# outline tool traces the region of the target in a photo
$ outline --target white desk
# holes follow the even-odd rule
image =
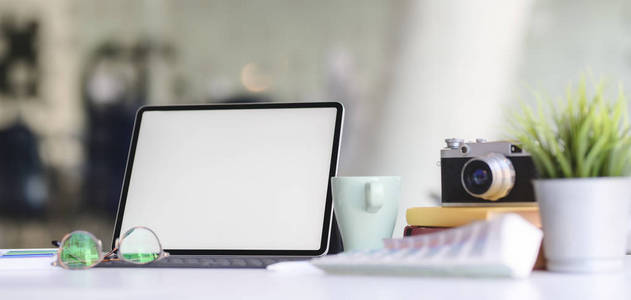
[[[481,279],[414,277],[336,276],[328,275],[312,270],[301,272],[275,272],[258,269],[129,269],[98,268],[82,271],[69,271],[55,267],[26,270],[9,270],[0,268],[0,299],[79,299],[83,300],[102,299],[201,299],[394,299],[509,299],[514,300],[527,299],[531,300],[544,299],[607,299],[631,299],[631,255],[626,260],[626,271],[615,274],[587,275],[563,274],[537,271],[528,279],[522,280],[500,279]]]

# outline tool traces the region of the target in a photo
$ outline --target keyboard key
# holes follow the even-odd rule
[[[171,258],[167,261],[169,261],[169,263],[178,264],[182,264],[184,262],[183,259],[179,258]]]
[[[216,265],[216,261],[213,259],[202,259],[201,261],[201,265],[207,267]]]
[[[257,267],[261,267],[263,266],[263,262],[261,260],[257,259],[248,259],[247,262],[249,266]]]
[[[233,259],[231,262],[232,265],[235,266],[243,267],[247,265],[246,261],[242,259]]]
[[[217,259],[217,261],[216,261],[219,266],[221,266],[225,267],[230,266],[230,262],[226,259]]]

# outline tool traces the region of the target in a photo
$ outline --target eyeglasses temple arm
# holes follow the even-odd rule
[[[119,248],[115,248],[110,251],[104,254],[103,258],[106,259],[111,257],[109,256],[111,256],[116,253],[116,252],[118,249]]]

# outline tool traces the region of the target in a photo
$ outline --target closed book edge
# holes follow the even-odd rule
[[[465,225],[475,221],[488,220],[498,215],[508,213],[514,213],[519,215],[537,227],[541,228],[541,222],[539,214],[539,210],[537,206],[519,207],[503,207],[415,207],[407,209],[406,214],[406,218],[408,225],[426,227],[455,227]]]

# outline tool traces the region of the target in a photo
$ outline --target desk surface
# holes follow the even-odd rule
[[[147,269],[95,268],[83,271],[69,271],[54,267],[41,267],[24,270],[8,269],[0,266],[0,298],[5,299],[121,299],[191,299],[195,298],[216,299],[419,299],[529,299],[631,299],[631,255],[626,258],[625,272],[611,274],[585,275],[555,273],[538,271],[533,273],[530,278],[521,280],[418,277],[392,277],[328,275],[304,265],[299,270],[271,271],[260,269]]]

